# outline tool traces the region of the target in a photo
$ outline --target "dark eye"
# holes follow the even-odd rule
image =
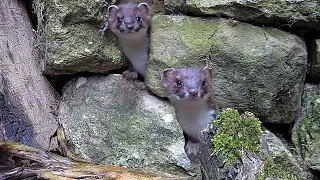
[[[177,86],[181,86],[182,84],[181,80],[177,79],[176,80],[176,84]]]
[[[139,23],[141,20],[141,18],[140,17],[136,17],[136,19]]]
[[[120,18],[117,18],[117,20],[120,24],[122,22],[122,18],[118,17]]]
[[[201,84],[202,86],[206,86],[206,83],[204,79]]]

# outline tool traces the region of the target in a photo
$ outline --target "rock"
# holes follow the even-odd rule
[[[170,11],[175,11],[180,10],[180,12],[186,12],[204,16],[217,16],[233,18],[242,21],[247,22],[258,23],[264,25],[278,26],[299,27],[314,29],[320,28],[320,11],[318,2],[313,0],[287,0],[283,1],[275,0],[222,0],[218,1],[204,0],[189,0],[184,2],[179,0],[165,0],[166,9]]]
[[[293,129],[292,136],[292,140],[296,148],[296,150],[299,155],[301,162],[307,166],[306,168],[313,168],[319,170],[320,162],[320,131],[319,133],[320,125],[320,86],[318,85],[306,84],[304,89],[301,118],[299,120],[295,125]]]
[[[202,132],[203,136],[202,137],[201,152],[202,150],[201,159],[201,164],[203,176],[208,180],[223,179],[294,179],[298,179],[296,178],[307,179],[308,174],[304,172],[300,165],[288,148],[279,138],[269,131],[265,129],[260,137],[258,137],[260,140],[258,151],[254,152],[251,152],[244,148],[239,150],[240,153],[239,158],[241,160],[237,160],[227,167],[224,162],[228,157],[219,157],[212,155],[214,144],[211,143],[214,136],[221,136],[217,130],[208,128]],[[223,151],[227,149],[219,149]],[[245,143],[242,144],[246,147]]]
[[[263,180],[267,177],[276,177],[284,179],[297,179],[295,178],[307,179],[307,173],[303,171],[300,165],[287,146],[276,136],[268,130],[264,130],[264,134],[261,137],[260,143],[262,152],[265,157],[264,158],[263,174],[261,174]]]
[[[175,174],[184,174],[191,169],[190,162],[184,152],[184,141],[181,129],[175,118],[173,107],[167,102],[156,97],[145,91],[138,90],[131,81],[127,81],[120,75],[111,75],[105,76],[74,79],[67,83],[63,91],[63,99],[60,107],[59,118],[65,129],[66,135],[74,152],[84,158],[88,158],[99,164],[110,164],[129,167],[127,168],[144,168],[168,172]]]
[[[310,77],[313,81],[314,82],[320,82],[320,39],[316,39],[314,43],[313,42],[310,48],[312,50],[308,51],[310,52],[311,62],[311,70]]]
[[[103,36],[99,31],[105,21],[106,7],[100,1],[92,0],[88,1],[80,0],[67,0],[47,1],[39,0],[35,4],[36,12],[38,16],[40,37],[41,42],[43,46],[46,60],[45,65],[45,73],[53,75],[74,73],[81,72],[106,73],[125,66],[125,62],[121,57],[121,52],[116,45],[117,41],[111,32],[107,31]],[[44,15],[46,20],[43,23]]]
[[[151,50],[148,65],[146,82],[148,87],[151,91],[159,96],[165,96],[160,82],[162,70],[168,67],[202,67],[207,65],[213,68],[214,72],[214,97],[219,108],[226,108],[231,107],[252,112],[263,122],[284,123],[293,122],[299,113],[302,88],[306,72],[307,54],[305,44],[299,37],[274,28],[264,28],[238,22],[235,23],[225,19],[209,18],[195,18],[183,16],[173,16],[157,15],[153,17],[153,23],[151,43]]]
[[[164,12],[165,10],[164,6],[164,2],[161,0],[117,0],[116,4],[132,2],[143,3],[147,3],[149,5],[151,12],[151,14],[155,14],[160,12]]]

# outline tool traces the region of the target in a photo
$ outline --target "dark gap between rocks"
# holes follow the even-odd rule
[[[319,84],[320,82],[320,76],[316,74],[318,73],[312,72],[312,68],[313,64],[317,64],[311,62],[317,62],[317,52],[316,39],[320,39],[320,30],[316,30],[318,31],[311,31],[305,34],[305,39],[307,47],[308,53],[308,73],[306,79],[306,83],[310,83]]]
[[[37,26],[38,24],[37,20],[37,16],[34,10],[34,0],[26,0],[22,2],[26,3],[25,4],[26,8],[30,21],[32,24],[33,29],[36,30],[37,30]]]
[[[319,171],[313,170],[311,168],[310,172],[311,172],[313,176],[312,180],[320,180],[320,172]]]
[[[286,142],[290,143],[291,141],[292,130],[294,123],[281,123],[277,124],[273,123],[263,123],[262,125],[278,137],[283,140],[283,138]]]
[[[63,88],[68,81],[74,78],[82,77],[86,77],[86,78],[94,76],[106,76],[109,74],[120,74],[127,69],[126,66],[125,68],[121,68],[116,70],[109,71],[111,72],[107,74],[96,73],[86,72],[81,72],[73,74],[67,74],[55,75],[51,75],[47,74],[45,75],[49,82],[56,91],[57,92],[61,95],[62,95]]]

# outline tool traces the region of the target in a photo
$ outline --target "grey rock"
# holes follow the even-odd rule
[[[320,125],[320,86],[318,85],[306,84],[304,88],[303,100],[302,107],[302,112],[298,122],[294,126],[292,134],[292,140],[296,148],[297,153],[299,156],[299,160],[308,168],[313,168],[317,169],[320,165],[320,131],[319,133]]]
[[[264,179],[307,179],[307,175],[289,149],[280,139],[268,130],[264,130],[262,135],[260,138],[260,148],[259,152],[250,152],[244,149],[240,150],[239,158],[242,161],[235,162],[227,168],[223,163],[223,157],[219,157],[212,155],[214,145],[212,145],[211,140],[216,133],[215,131],[209,130],[203,131],[204,137],[201,146],[202,153],[201,156],[201,166],[204,179],[208,180],[225,179]]]
[[[298,37],[292,34],[273,28],[259,27],[244,23],[233,23],[226,19],[210,18],[195,18],[183,16],[173,16],[157,15],[153,17],[153,23],[151,43],[151,51],[147,71],[146,84],[151,91],[159,96],[165,96],[160,82],[161,74],[164,69],[170,67],[198,67],[209,66],[213,68],[214,72],[214,98],[218,106],[222,108],[235,108],[252,112],[263,122],[282,123],[288,123],[294,121],[299,114],[302,90],[306,72],[307,58],[307,52],[304,42]]]
[[[189,0],[185,1],[177,0],[165,0],[166,9],[174,12],[176,11],[192,13],[198,15],[226,17],[232,18],[246,22],[258,23],[264,25],[295,27],[305,27],[311,29],[316,29],[320,27],[320,13],[319,2],[314,0],[286,0],[282,1],[276,0],[214,0],[216,1],[208,0]]]
[[[311,66],[310,78],[311,78],[313,82],[320,82],[320,39],[315,39],[313,43],[311,43],[310,49],[309,54],[310,52]]]
[[[124,166],[131,168],[143,168],[171,173],[178,175],[186,175],[186,171],[193,172],[191,164],[184,151],[184,142],[181,129],[175,118],[173,107],[167,102],[156,97],[145,91],[137,89],[132,81],[128,81],[120,75],[110,75],[106,76],[74,79],[67,83],[63,91],[63,97],[59,113],[59,121],[64,126],[67,137],[76,154],[81,157],[90,159],[97,163]]]
[[[264,130],[264,132],[261,138],[260,142],[264,160],[264,166],[263,170],[265,174],[264,173],[264,177],[275,178],[275,179],[279,178],[286,179],[306,179],[307,175],[303,170],[296,158],[291,152],[288,146],[283,142],[275,135],[268,130]]]
[[[99,31],[105,20],[106,8],[104,4],[99,1],[92,0],[88,1],[80,0],[65,0],[49,1],[37,0],[35,5],[39,23],[40,42],[42,46],[45,57],[45,62],[44,69],[46,74],[58,75],[59,74],[70,74],[80,72],[107,73],[111,71],[125,66],[126,64],[122,57],[121,51],[117,46],[117,40],[110,31],[106,31],[103,36]]]

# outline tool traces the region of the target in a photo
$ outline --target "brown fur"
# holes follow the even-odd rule
[[[128,79],[137,79],[139,73],[144,79],[146,72],[146,66],[148,58],[149,52],[150,24],[151,26],[150,13],[149,6],[145,3],[125,3],[117,6],[113,5],[108,8],[108,23],[111,30],[118,38],[123,51],[126,56],[129,60],[129,70],[125,71],[122,75]]]
[[[200,143],[199,132],[207,126],[209,122],[213,121],[215,117],[215,108],[211,97],[212,87],[213,89],[212,70],[209,68],[170,68],[163,71],[162,80],[162,84],[170,101],[174,106],[176,114],[177,119],[182,128],[185,139],[185,149],[186,153],[190,160],[195,162],[198,160],[198,156],[200,152]]]

